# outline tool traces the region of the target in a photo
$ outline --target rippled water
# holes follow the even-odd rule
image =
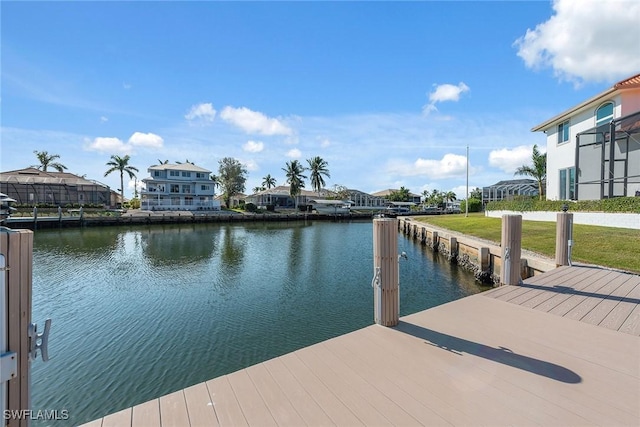
[[[37,410],[68,410],[70,419],[55,426],[83,423],[133,405],[363,327],[373,323],[372,254],[372,225],[371,221],[338,223],[316,222],[245,224],[208,224],[130,228],[71,229],[37,232],[34,239],[33,320],[41,325],[48,316],[53,320],[49,344],[50,362],[33,361],[32,386],[32,409]],[[400,262],[402,316],[482,291],[472,276],[455,268],[429,251],[399,235],[399,251],[406,251],[410,260]]]

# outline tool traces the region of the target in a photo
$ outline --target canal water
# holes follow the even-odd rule
[[[372,324],[373,320],[373,262],[371,221],[357,222],[310,222],[174,225],[131,228],[92,228],[36,231],[34,241],[33,292],[33,320],[41,326],[48,317],[53,318],[49,346],[50,362],[44,363],[39,359],[32,363],[32,410],[68,411],[69,420],[55,422],[56,426],[76,425],[189,386]],[[399,234],[399,251],[406,251],[408,258],[400,263],[401,315],[407,315],[482,291],[473,276],[456,268],[420,245]],[[47,425],[37,421],[33,425]]]

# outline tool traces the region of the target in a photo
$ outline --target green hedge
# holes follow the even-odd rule
[[[611,212],[634,213],[640,213],[640,197],[621,197],[599,200],[571,201],[557,201],[545,200],[541,201],[535,198],[526,198],[522,197],[511,200],[495,202],[490,202],[486,205],[485,210],[497,210],[524,211],[561,211],[564,204],[567,204],[569,211],[580,212]]]

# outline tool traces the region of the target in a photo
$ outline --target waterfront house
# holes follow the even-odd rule
[[[482,192],[482,202],[483,206],[490,202],[495,201],[510,200],[517,196],[538,196],[538,184],[536,180],[530,179],[516,179],[512,180],[506,180],[500,181],[490,186],[483,187]]]
[[[110,187],[95,180],[90,180],[85,177],[65,172],[47,172],[31,167],[29,168],[0,173],[0,192],[5,193],[9,197],[16,200],[16,204],[34,206],[40,204],[63,207],[69,205],[101,205],[107,207],[116,207],[112,200]]]
[[[388,205],[390,201],[389,196],[393,193],[399,192],[399,189],[388,189],[380,191],[373,193],[372,192],[372,196],[381,198],[385,200],[385,204]],[[413,193],[409,193],[409,198],[406,202],[412,202],[416,204],[420,204],[422,200],[422,196]]]
[[[271,205],[277,208],[288,208],[292,209],[296,206],[305,206],[310,204],[311,200],[318,198],[327,198],[335,196],[335,193],[329,190],[323,189],[318,192],[301,189],[300,194],[296,196],[296,200],[290,196],[290,190],[289,186],[282,185],[260,191],[249,196],[245,199],[247,203],[253,203],[259,207],[265,207]]]
[[[640,73],[619,82],[608,89],[557,115],[534,127],[532,131],[537,132],[541,131],[546,134],[547,162],[547,181],[546,190],[547,198],[551,200],[591,200],[622,196],[631,196],[640,194]]]
[[[142,180],[145,185],[141,192],[141,210],[177,210],[200,211],[220,211],[220,202],[215,199],[214,183],[210,178],[211,171],[190,163],[182,163],[180,164],[165,164],[155,165],[148,168],[150,176]]]

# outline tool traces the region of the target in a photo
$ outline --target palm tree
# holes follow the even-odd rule
[[[312,187],[312,189],[319,193],[321,189],[325,187],[325,182],[323,178],[323,175],[330,179],[330,174],[328,168],[328,164],[325,160],[318,156],[307,160],[309,166],[310,174],[310,180]]]
[[[124,201],[124,184],[123,180],[124,172],[127,172],[131,180],[136,176],[134,172],[140,172],[137,168],[129,165],[130,156],[126,155],[122,157],[116,155],[112,155],[110,161],[105,164],[110,167],[104,174],[105,177],[111,173],[115,171],[119,171],[121,184],[120,188],[121,194],[121,203],[125,202]]]
[[[34,149],[34,153],[41,165],[33,167],[40,169],[44,172],[46,172],[49,166],[55,169],[59,172],[64,172],[67,168],[66,166],[60,163],[54,162],[53,161],[60,158],[60,155],[54,154],[49,155],[47,151],[40,152]]]
[[[294,200],[294,205],[297,210],[297,197],[300,193],[302,188],[304,188],[304,181],[307,177],[303,173],[305,169],[298,160],[293,160],[286,163],[286,167],[282,169],[286,174],[287,179],[286,182],[290,185],[290,189],[289,194]]]
[[[252,191],[253,191],[254,194],[265,190],[265,187],[257,186],[255,187],[254,187]]]
[[[163,160],[158,159],[159,165],[167,164],[170,162],[167,160],[161,161]]]
[[[538,183],[539,195],[539,199],[543,201],[543,188],[542,184],[546,177],[546,163],[547,153],[541,154],[538,149],[538,145],[534,145],[532,153],[532,166],[525,165],[518,167],[514,175],[532,176]]]
[[[215,195],[215,189],[219,187],[220,187],[220,178],[217,176],[213,174],[209,176],[212,181],[214,192]]]
[[[266,189],[269,189],[276,186],[276,179],[274,178],[269,174],[267,174],[263,179],[262,186],[266,187]]]
[[[444,198],[446,202],[452,201],[450,202],[452,202],[456,200],[457,198],[456,193],[452,191],[449,191],[444,194]]]

